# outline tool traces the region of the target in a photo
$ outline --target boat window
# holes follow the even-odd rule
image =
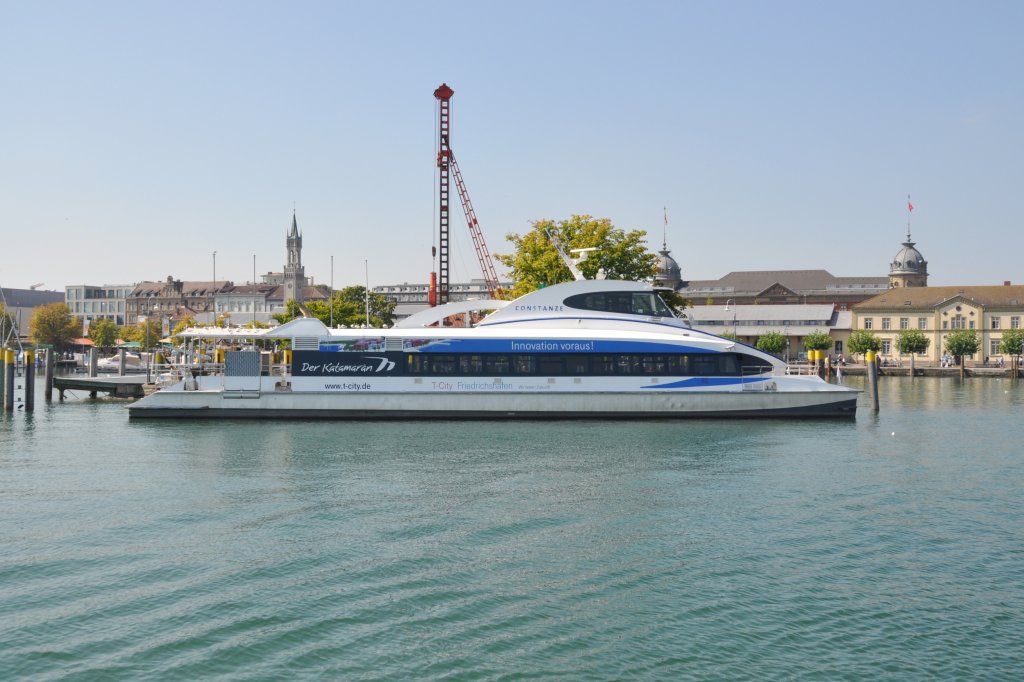
[[[409,372],[414,375],[427,374],[429,367],[429,356],[417,353],[407,354]]]
[[[590,364],[586,355],[567,355],[565,362],[565,374],[570,375],[577,376],[590,374]]]
[[[454,355],[433,355],[430,363],[431,374],[440,375],[446,375],[454,374],[456,365],[455,356]]]
[[[574,295],[565,299],[564,304],[569,307],[584,310],[663,317],[675,317],[670,309],[656,292],[598,292]]]
[[[728,354],[739,364],[741,373],[746,374],[769,372],[772,370],[772,365],[767,361],[760,358],[742,353]]]
[[[407,354],[406,371],[411,375],[489,376],[494,377],[521,375],[559,376],[737,376],[768,372],[773,368],[769,361],[742,353],[672,353],[650,354],[639,353],[615,354],[583,353],[489,354],[441,354],[412,352]]]
[[[711,355],[703,355],[694,358],[693,367],[693,374],[699,376],[707,376],[719,374],[718,367],[718,360],[717,356]]]
[[[513,357],[513,370],[514,374],[533,374],[536,366],[536,357],[532,355],[517,355]]]
[[[735,376],[739,374],[737,359],[736,355],[732,353],[728,353],[717,356],[719,368],[718,369],[720,374],[731,376]]]
[[[507,355],[488,355],[484,356],[485,374],[494,375],[507,375],[509,372],[509,359]]]
[[[546,354],[539,356],[538,361],[537,373],[541,375],[556,376],[560,376],[564,374],[565,364],[561,355],[555,354]]]
[[[615,356],[611,355],[592,355],[590,362],[590,373],[596,375],[610,375],[615,373]]]
[[[459,357],[460,373],[468,375],[478,375],[483,373],[484,363],[481,355],[472,354],[474,355],[464,355]]]
[[[666,373],[666,367],[665,356],[657,355],[655,356],[644,356],[642,359],[642,369],[644,374],[662,375]]]

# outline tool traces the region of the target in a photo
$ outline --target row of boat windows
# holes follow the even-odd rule
[[[734,353],[651,354],[455,354],[413,353],[408,355],[408,373],[412,375],[433,376],[517,376],[521,375],[566,376],[654,375],[659,376],[734,376],[771,370],[771,364],[756,357]]]

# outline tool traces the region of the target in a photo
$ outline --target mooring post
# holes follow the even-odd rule
[[[25,382],[25,411],[30,412],[34,411],[34,403],[35,363],[35,352],[30,350],[25,350],[25,374],[24,378]]]
[[[878,369],[874,351],[868,351],[866,354],[866,360],[868,372],[868,379],[870,392],[872,400],[872,409],[875,413],[879,411],[878,378]]]
[[[15,351],[8,349],[4,353],[5,357],[4,376],[4,411],[12,412],[14,408],[15,364],[16,358]]]
[[[0,405],[5,404],[7,391],[6,384],[6,349],[0,347]]]
[[[45,379],[44,398],[48,402],[52,401],[55,359],[54,354],[55,350],[51,348],[46,350],[45,367]]]
[[[119,376],[126,376],[126,349],[122,348],[119,351]]]
[[[91,378],[95,378],[98,373],[98,355],[96,347],[89,348],[88,363],[88,376]]]

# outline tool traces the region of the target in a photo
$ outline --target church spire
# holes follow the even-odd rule
[[[301,304],[304,299],[304,291],[306,284],[306,280],[301,260],[302,238],[298,230],[296,213],[293,207],[293,219],[291,227],[286,239],[287,253],[287,259],[284,271],[285,300],[295,300]]]

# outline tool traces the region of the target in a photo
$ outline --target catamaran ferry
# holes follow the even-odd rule
[[[485,419],[783,417],[854,416],[858,391],[811,376],[793,374],[782,360],[734,340],[695,330],[671,311],[652,286],[644,283],[606,280],[582,280],[546,287],[512,301],[466,301],[428,309],[389,329],[330,329],[315,318],[299,318],[274,329],[245,332],[250,337],[290,342],[290,361],[278,367],[267,361],[269,352],[227,351],[222,374],[184,370],[179,380],[129,406],[130,418],[325,418],[348,419],[480,418]],[[494,310],[473,327],[435,326],[440,320],[472,310]],[[223,336],[225,330],[184,332],[199,339]]]

